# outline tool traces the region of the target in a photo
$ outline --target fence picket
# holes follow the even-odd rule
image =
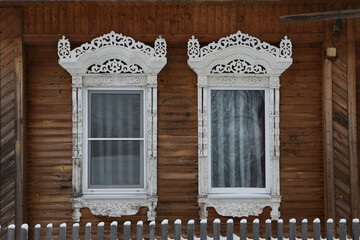
[[[314,218],[313,225],[313,230],[314,236],[314,240],[319,240],[321,239],[320,226],[320,220],[321,219],[317,218],[315,220]]]
[[[36,224],[35,227],[34,236],[34,240],[40,240],[40,236],[41,226],[40,224]]]
[[[52,223],[49,223],[46,228],[46,240],[52,240],[52,230],[53,226]]]
[[[62,223],[60,226],[59,236],[59,240],[65,240],[66,238],[66,223]]]
[[[227,220],[227,240],[233,240],[233,221],[234,220],[231,219]]]
[[[187,230],[187,239],[190,240],[194,240],[194,220],[190,220],[188,221]]]
[[[130,240],[131,232],[131,223],[130,221],[126,221],[124,224],[123,232],[123,236],[124,240]]]
[[[75,240],[79,240],[79,225],[78,223],[74,223],[73,225],[72,234],[72,239]]]
[[[253,240],[259,240],[259,219],[254,219],[253,224]]]
[[[113,221],[111,224],[110,229],[110,240],[117,240],[117,233],[118,223],[117,221]]]
[[[333,219],[328,219],[327,222],[326,240],[359,240],[359,219],[352,219],[352,238],[347,238],[347,227],[345,218],[340,220],[338,230],[339,238],[334,238],[335,232]],[[233,234],[234,227],[233,220],[229,219],[226,223],[226,240],[233,240],[234,236],[239,240],[252,240],[247,237],[247,220],[243,218],[240,222],[240,232],[239,237]],[[301,238],[296,238],[296,221],[294,218],[289,221],[289,240],[308,240],[308,222],[306,218],[301,221]],[[280,240],[284,240],[283,233],[283,219],[277,220],[277,237],[272,238],[272,221],[269,219],[265,221],[265,240],[270,240],[275,239]],[[225,239],[221,237],[221,220],[216,218],[213,222],[213,240],[218,240]],[[313,240],[323,240],[320,233],[321,231],[320,221],[317,217],[313,222]],[[200,238],[197,240],[208,240],[207,224],[207,220],[200,220]],[[177,219],[174,223],[174,240],[183,240],[181,229],[181,220]],[[189,220],[187,224],[187,240],[195,240],[194,227],[195,223],[194,220]],[[118,230],[118,221],[113,221],[110,225],[110,240],[117,240]],[[260,240],[260,223],[258,219],[253,220],[253,240]],[[136,225],[136,240],[143,240],[144,230],[143,221],[138,221]],[[163,220],[161,224],[161,240],[168,240],[168,220]],[[131,240],[131,221],[124,222],[124,229],[123,240]],[[23,240],[27,240],[29,231],[27,224],[22,224],[20,230],[20,235],[16,239]],[[15,240],[16,225],[12,224],[7,227],[8,231],[7,240]],[[104,240],[104,222],[99,222],[97,229],[97,240]],[[149,240],[156,240],[155,235],[155,221],[149,222]],[[79,240],[79,223],[74,223],[72,229],[72,240]],[[61,223],[59,231],[59,240],[66,240],[66,223]],[[46,240],[52,240],[53,223],[49,223],[46,227]],[[41,230],[41,224],[36,224],[34,231],[34,240],[40,240]],[[91,240],[91,223],[87,223],[85,229],[85,240]],[[0,231],[4,229],[0,227]]]
[[[15,226],[16,225],[12,224],[8,226],[8,238],[6,239],[10,240],[14,240],[15,234]]]
[[[308,223],[307,219],[303,219],[302,222],[302,240],[307,240],[308,238]]]
[[[339,239],[341,240],[345,240],[347,239],[346,234],[346,221],[345,219],[341,219],[339,223]]]
[[[246,240],[247,238],[247,221],[246,219],[242,219],[240,222],[240,240]]]
[[[91,240],[91,225],[92,225],[90,222],[86,224],[85,233],[85,240]]]
[[[155,221],[151,221],[149,225],[149,240],[155,240]]]
[[[266,240],[271,240],[271,220],[269,219],[267,219],[265,223],[265,232]]]
[[[283,220],[281,219],[280,218],[277,222],[277,230],[278,240],[283,240]]]
[[[353,218],[352,225],[352,238],[353,240],[358,239],[359,239],[359,220],[360,219],[356,218],[354,220]]]
[[[181,221],[182,220],[178,219],[174,222],[174,240],[181,240]]]
[[[215,219],[213,222],[213,240],[220,240],[220,219]]]
[[[333,240],[333,235],[334,237],[333,230],[333,221],[332,219],[328,219],[327,222],[327,240]]]
[[[103,240],[104,238],[104,222],[100,222],[98,225],[97,230],[97,240]]]
[[[289,225],[289,240],[296,240],[296,219],[292,218],[291,220],[290,218]]]
[[[161,239],[163,240],[167,240],[168,236],[168,220],[163,220],[161,224]]]
[[[137,235],[136,239],[138,240],[142,240],[143,234],[143,223],[142,221],[138,221],[137,223],[137,227],[136,230],[137,234],[135,235]]]
[[[21,229],[20,236],[20,240],[27,240],[28,238],[28,225],[26,224],[22,224]]]
[[[200,221],[200,240],[207,240],[207,220],[204,219]]]

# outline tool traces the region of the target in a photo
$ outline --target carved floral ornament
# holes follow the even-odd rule
[[[243,217],[260,215],[265,207],[271,207],[271,219],[278,219],[280,215],[279,209],[281,200],[280,191],[280,156],[280,143],[279,139],[280,127],[279,122],[280,76],[292,63],[292,43],[286,36],[280,41],[280,47],[273,46],[256,38],[239,32],[222,38],[218,41],[202,47],[197,39],[193,35],[188,42],[188,64],[198,76],[198,165],[198,178],[199,182],[198,195],[199,214],[201,219],[206,219],[208,214],[207,208],[212,207],[222,216]],[[210,164],[211,148],[211,130],[209,126],[211,116],[210,112],[211,90],[219,87],[223,89],[246,88],[262,89],[268,92],[269,96],[266,100],[266,118],[269,123],[269,127],[267,131],[266,144],[268,148],[266,152],[266,179],[267,189],[262,192],[240,189],[215,191],[211,184]]]
[[[142,52],[151,58],[156,58],[161,59],[166,57],[167,50],[166,49],[167,45],[165,39],[162,38],[160,34],[159,38],[155,42],[155,49],[141,42],[136,41],[132,38],[111,31],[110,33],[104,35],[94,39],[89,43],[82,44],[81,46],[74,49],[70,51],[70,41],[63,36],[58,43],[58,54],[60,61],[74,61],[86,53],[90,52],[94,52],[99,49],[103,47],[110,46],[115,46],[127,48],[133,50]]]
[[[160,36],[154,41],[154,47],[149,46],[132,38],[116,33],[113,31],[109,33],[94,39],[89,43],[85,43],[78,47],[72,50],[70,48],[70,41],[63,36],[58,42],[58,48],[59,64],[61,65],[69,72],[73,75],[77,74],[101,74],[105,73],[110,74],[126,73],[137,74],[157,74],[166,63],[167,45],[165,40]]]
[[[207,46],[200,48],[199,40],[192,36],[188,43],[188,53],[189,59],[196,61],[201,61],[203,58],[212,53],[220,52],[225,49],[232,46],[246,46],[254,49],[260,52],[266,52],[272,55],[276,58],[278,62],[292,62],[292,45],[290,40],[286,36],[282,39],[280,44],[280,48],[278,48],[260,40],[258,38],[250,36],[247,34],[242,33],[239,30],[238,32],[229,36],[221,38],[218,42],[211,43]]]
[[[157,150],[156,146],[157,134],[157,75],[166,64],[167,45],[165,40],[161,36],[155,40],[154,47],[149,46],[132,38],[112,31],[72,50],[70,48],[70,41],[63,36],[58,43],[59,64],[72,75],[72,126],[73,147],[72,196],[71,201],[73,210],[72,217],[75,222],[80,221],[82,208],[89,208],[92,214],[113,217],[120,217],[124,215],[133,215],[137,213],[140,207],[148,207],[147,217],[149,221],[155,220],[157,203]],[[144,184],[147,188],[125,190],[121,188],[107,190],[97,189],[88,186],[87,177],[88,172],[86,167],[88,163],[86,145],[88,140],[85,134],[87,128],[85,116],[88,110],[87,94],[89,89],[96,91],[104,87],[113,90],[131,88],[144,90],[145,107],[144,112],[146,127],[146,160],[146,168]]]

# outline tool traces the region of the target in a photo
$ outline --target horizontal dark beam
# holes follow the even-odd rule
[[[322,12],[303,14],[290,15],[280,16],[279,18],[279,22],[280,24],[291,23],[303,22],[310,21],[318,21],[327,20],[338,19],[339,17],[339,11],[332,11],[328,12]],[[340,17],[341,19],[346,18],[351,18],[360,17],[360,9],[354,9],[352,10],[344,10],[340,11]]]

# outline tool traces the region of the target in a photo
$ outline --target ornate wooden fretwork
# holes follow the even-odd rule
[[[166,63],[166,41],[160,36],[155,42],[153,48],[124,35],[115,33],[113,31],[71,50],[69,40],[64,37],[58,41],[58,48],[59,64],[67,70],[72,76],[72,88],[73,110],[72,116],[73,128],[73,156],[72,196],[71,200],[74,211],[72,215],[74,221],[80,221],[81,214],[80,208],[89,208],[94,215],[117,217],[124,215],[135,215],[141,206],[148,207],[148,220],[155,220],[157,203],[157,101],[157,75]],[[98,88],[117,89],[126,87],[144,89],[146,134],[146,173],[145,188],[133,190],[119,189],[110,190],[103,194],[94,189],[87,189],[87,180],[84,175],[83,168],[87,161],[83,156],[83,132],[85,131],[83,122],[86,109],[82,109],[86,101],[85,94],[88,88]]]
[[[280,94],[279,90],[280,84],[280,76],[292,63],[292,43],[286,36],[280,43],[280,48],[271,45],[247,34],[238,32],[202,47],[197,39],[193,36],[188,42],[188,65],[198,74],[198,133],[199,191],[198,202],[200,209],[200,219],[207,219],[207,207],[213,207],[221,215],[237,217],[241,217],[260,214],[266,206],[272,207],[271,216],[272,220],[280,217],[279,209],[281,200],[280,191],[279,166],[280,152],[279,104]],[[242,191],[235,191],[224,194],[217,193],[211,189],[209,171],[209,137],[210,129],[208,125],[209,119],[209,94],[211,88],[231,89],[236,88],[249,88],[262,89],[268,92],[268,97],[265,101],[267,107],[266,111],[269,126],[267,131],[266,138],[268,149],[266,153],[267,183],[270,187],[263,194],[249,194]]]
[[[236,59],[226,64],[220,64],[216,65],[212,68],[211,73],[216,74],[228,73],[247,74],[266,74],[266,69],[261,65],[253,65],[248,62],[241,59]]]
[[[124,62],[124,61],[117,59],[110,59],[100,65],[95,64],[90,66],[87,71],[86,73],[90,74],[109,73],[127,73],[136,74],[143,73],[143,69],[138,65],[136,64],[129,65]]]

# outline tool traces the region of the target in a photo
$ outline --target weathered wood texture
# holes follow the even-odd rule
[[[10,223],[16,223],[19,231],[23,220],[23,192],[23,159],[24,155],[23,142],[23,97],[23,82],[22,71],[23,67],[22,54],[22,24],[21,20],[22,13],[21,9],[5,9],[0,9],[0,19],[4,19],[0,23],[0,66],[1,94],[0,98],[1,104],[1,124],[1,140],[0,185],[0,225],[6,226]],[[5,237],[5,230],[0,234],[0,238]]]
[[[359,195],[360,193],[360,167],[359,169],[360,163],[360,159],[359,155],[360,151],[360,105],[360,37],[357,37],[355,43],[355,51],[356,81],[356,103],[357,114],[356,118],[357,122],[357,140],[358,146],[357,144],[358,156],[358,177]],[[360,19],[355,23],[355,27],[358,27],[358,28],[357,32],[360,33],[360,29],[359,27],[360,23]]]
[[[327,178],[327,217],[337,220],[343,218],[358,217],[359,211],[358,162],[357,151],[356,122],[355,63],[355,50],[354,46],[355,36],[354,20],[343,21],[343,27],[340,36],[336,36],[325,34],[325,48],[335,44],[337,52],[337,57],[334,61],[324,60],[324,84],[329,85],[329,88],[323,87],[330,91],[324,91],[324,130],[326,134],[324,139],[326,146],[333,144],[329,148],[325,147],[325,158]],[[325,28],[331,32],[333,27],[329,24],[324,24]]]
[[[26,51],[28,122],[28,177],[27,218],[31,227],[36,223],[46,224],[51,220],[56,228],[62,222],[71,222],[71,207],[69,200],[71,193],[71,76],[57,64],[56,41],[63,34],[68,35],[71,42],[88,41],[97,36],[113,30],[131,36],[140,41],[153,42],[158,34],[162,34],[168,42],[168,63],[158,76],[158,194],[157,223],[166,218],[172,221],[179,217],[184,221],[191,219],[198,219],[197,192],[198,177],[197,146],[197,81],[195,73],[190,70],[186,63],[187,57],[186,41],[192,35],[198,36],[204,44],[240,30],[275,44],[286,34],[293,40],[294,50],[294,64],[284,74],[281,79],[281,101],[280,105],[281,121],[280,129],[281,133],[281,195],[283,196],[280,211],[285,221],[292,217],[313,219],[317,216],[324,220],[324,191],[322,127],[322,58],[323,24],[318,22],[278,25],[278,16],[300,11],[309,11],[309,8],[295,5],[280,5],[249,3],[165,3],[122,3],[98,6],[91,3],[78,3],[70,6],[38,7],[32,6],[24,7],[24,38],[27,43]],[[82,209],[81,223],[103,221],[108,224],[113,218],[93,216],[88,209]],[[136,216],[125,216],[116,220],[146,221],[146,209],[142,208]],[[218,216],[221,220],[223,232],[227,217],[220,217],[213,209],[209,209],[209,222]],[[270,209],[266,208],[260,216],[261,222],[269,217]],[[323,11],[323,5],[312,5],[311,11]],[[239,219],[235,219],[235,232],[239,231]],[[105,229],[105,234],[109,234],[109,229]]]
[[[336,44],[338,55],[337,59],[333,63],[333,67],[332,71],[333,77],[333,135],[334,146],[333,150],[334,154],[334,183],[335,205],[335,216],[331,216],[336,219],[351,216],[351,192],[350,188],[349,147],[349,130],[348,107],[347,70],[347,45],[346,30],[341,33],[340,39]],[[346,29],[346,23],[344,23],[344,29]]]
[[[15,120],[15,93],[14,70],[14,54],[13,50],[14,46],[13,42],[14,32],[14,28],[13,24],[14,18],[14,13],[12,9],[0,9],[0,19],[6,19],[6,21],[1,21],[0,26],[0,49],[1,53],[0,57],[1,81],[1,154],[0,170],[1,172],[0,183],[0,201],[0,225],[5,226],[15,222],[15,194],[16,190],[15,177],[15,140],[16,132],[14,118]],[[5,231],[1,231],[0,238],[5,238]]]

